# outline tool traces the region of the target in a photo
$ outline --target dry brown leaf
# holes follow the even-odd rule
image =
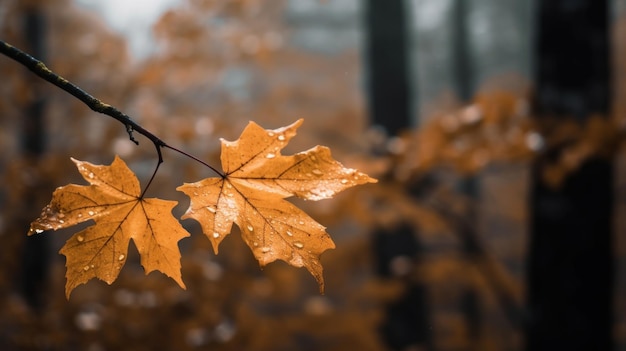
[[[44,208],[40,217],[31,224],[29,235],[49,230],[67,228],[86,221],[94,220],[95,224],[73,235],[66,243],[60,251],[66,258],[66,294],[68,298],[74,288],[95,277],[109,284],[116,280],[122,267],[126,261],[129,242],[132,237],[141,257],[141,263],[147,273],[158,270],[175,280],[181,287],[185,288],[181,275],[180,253],[177,244],[180,239],[189,236],[171,212],[177,202],[152,198],[148,199],[142,198],[140,185],[135,175],[117,155],[111,166],[96,165],[73,159],[81,175],[92,185],[86,186],[72,184],[56,189],[49,205]]]
[[[243,239],[252,250],[254,255],[262,266],[279,259],[297,267],[306,267],[319,283],[322,293],[324,288],[322,268],[318,258],[325,250],[334,248],[333,242],[322,226],[298,208],[283,199],[294,196],[310,200],[326,199],[343,190],[352,186],[376,181],[365,174],[345,167],[331,157],[330,149],[322,146],[316,146],[304,152],[284,157],[280,152],[295,134],[297,128],[302,124],[302,118],[289,126],[273,130],[266,130],[251,121],[236,142],[222,140],[221,159],[224,177],[209,178],[193,183],[188,183],[176,188],[191,197],[191,203],[183,219],[192,218],[200,223],[203,231],[209,238],[217,254],[219,243],[229,234],[234,222],[240,228]]]

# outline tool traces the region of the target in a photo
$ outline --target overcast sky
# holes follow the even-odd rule
[[[129,48],[135,59],[140,59],[150,54],[152,46],[152,40],[151,27],[161,14],[182,1],[178,0],[74,0],[80,5],[99,13],[112,29],[126,36],[129,42]]]

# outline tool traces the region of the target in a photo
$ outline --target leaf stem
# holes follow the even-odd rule
[[[163,161],[161,160],[159,160],[148,182],[142,192],[139,198],[142,199],[143,199],[147,191],[155,177],[160,166]]]
[[[208,167],[223,178],[223,174],[205,162],[190,154],[169,145],[151,132],[144,128],[118,109],[101,101],[71,82],[50,70],[44,63],[19,49],[1,40],[0,41],[0,53],[16,61],[33,72],[38,76],[48,82],[60,88],[81,101],[93,111],[107,115],[115,119],[124,125],[131,141],[138,145],[138,141],[134,137],[133,133],[136,132],[142,135],[148,139],[154,144],[158,158],[158,164],[148,184],[150,184],[163,160],[162,152],[161,148],[165,147],[170,149],[196,161]]]
[[[209,168],[210,169],[222,178],[226,177],[227,176],[209,164],[194,156],[184,151],[167,144],[164,144],[163,147],[168,148],[193,160]]]

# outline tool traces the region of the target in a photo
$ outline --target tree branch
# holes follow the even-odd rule
[[[100,100],[94,97],[66,79],[51,71],[44,63],[15,47],[5,42],[0,40],[0,53],[18,62],[30,70],[43,79],[67,92],[81,101],[94,111],[107,115],[119,121],[125,126],[130,139],[133,143],[138,144],[138,142],[133,135],[134,131],[148,138],[155,146],[159,159],[159,163],[163,162],[161,148],[168,145],[162,140],[135,122],[128,116],[109,104],[104,103]]]
[[[78,99],[88,106],[93,111],[107,115],[121,122],[125,127],[131,141],[138,145],[138,141],[133,136],[134,131],[148,138],[154,145],[156,149],[158,157],[158,163],[154,173],[150,181],[150,183],[163,160],[161,148],[165,147],[170,149],[194,160],[206,166],[223,178],[226,176],[212,166],[192,155],[167,144],[155,135],[135,122],[128,116],[114,107],[99,100],[66,79],[51,71],[44,63],[19,49],[1,40],[0,41],[0,53],[16,61],[24,66],[46,81],[60,88]]]

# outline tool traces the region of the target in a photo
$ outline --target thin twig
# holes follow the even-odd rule
[[[151,179],[152,180],[163,160],[162,152],[161,148],[165,147],[170,149],[196,161],[206,166],[222,177],[225,176],[216,169],[203,161],[192,155],[169,145],[155,135],[138,124],[127,115],[114,107],[101,101],[83,90],[71,82],[50,70],[44,63],[19,49],[5,42],[0,40],[0,53],[16,61],[24,66],[46,81],[60,88],[81,101],[94,111],[100,113],[107,115],[121,122],[125,127],[131,141],[138,145],[138,141],[133,136],[134,131],[144,136],[154,144],[158,157],[158,163],[154,173]]]
[[[15,47],[3,41],[0,41],[0,52],[6,56],[20,63],[27,68],[43,79],[60,88],[83,102],[92,110],[110,116],[124,124],[129,135],[130,140],[137,144],[137,140],[133,137],[133,132],[136,131],[152,141],[156,148],[159,156],[159,161],[162,162],[161,147],[165,146],[165,143],[153,134],[134,122],[131,118],[114,107],[99,100],[66,79],[51,71],[44,63]]]
[[[141,194],[139,198],[143,199],[148,189],[155,177],[162,162],[163,161],[159,161],[156,166],[149,180]]]
[[[163,147],[168,148],[189,158],[207,167],[213,171],[218,175],[223,178],[227,176],[212,166],[198,158],[182,150],[176,148],[170,145],[165,144]]]

